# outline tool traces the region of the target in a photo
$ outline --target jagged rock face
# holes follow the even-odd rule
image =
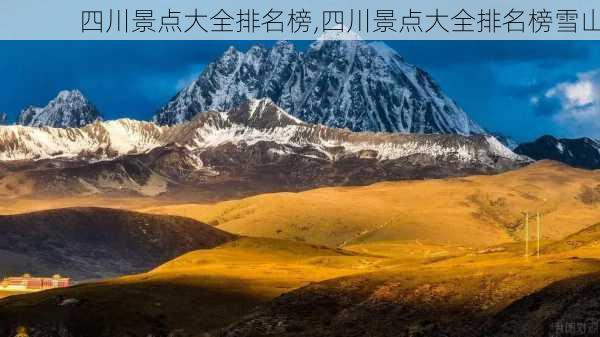
[[[4,113],[0,112],[0,125],[7,125],[8,123],[8,117],[6,113]]]
[[[590,138],[568,139],[560,139],[547,135],[539,138],[533,142],[519,145],[515,150],[516,153],[524,155],[536,160],[548,159],[562,162],[575,167],[590,169],[600,169],[600,142]]]
[[[357,40],[343,41],[337,40],[322,40],[314,43],[304,52],[299,52],[288,42],[279,42],[271,49],[255,46],[245,53],[229,48],[220,59],[208,65],[197,80],[178,94],[155,115],[154,120],[160,124],[170,125],[189,120],[199,112],[212,110],[217,111],[226,111],[250,98],[268,97],[285,110],[304,121],[339,128],[347,128],[353,131],[377,131],[411,133],[448,133],[471,134],[484,132],[459,106],[445,95],[440,88],[425,71],[406,63],[398,53],[381,42],[373,43]]]
[[[490,136],[432,135],[355,132],[306,123],[284,111],[268,99],[249,101],[226,112],[208,112],[200,114],[191,121],[173,126],[158,126],[151,123],[128,120],[99,122],[77,129],[33,128],[14,126],[0,128],[0,157],[6,161],[0,164],[0,191],[0,195],[40,193],[55,194],[123,192],[147,195],[156,195],[182,189],[212,193],[240,193],[246,195],[261,192],[308,189],[322,186],[368,184],[379,181],[494,173],[521,166],[527,162]],[[15,176],[31,183],[15,185]]]
[[[92,123],[97,120],[101,119],[101,115],[94,105],[85,98],[81,92],[77,90],[71,91],[61,91],[56,98],[51,101],[43,108],[31,106],[23,110],[18,117],[16,124],[20,125],[40,127],[43,126],[62,128],[71,127],[80,127]]]

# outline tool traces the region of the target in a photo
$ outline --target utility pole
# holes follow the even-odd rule
[[[526,211],[525,216],[525,256],[528,260],[529,256],[529,252],[528,254],[529,248],[529,225],[528,218],[529,220],[528,214]]]
[[[540,248],[541,230],[541,223],[540,214],[538,210],[536,215],[537,225],[537,259],[541,258],[540,257]]]

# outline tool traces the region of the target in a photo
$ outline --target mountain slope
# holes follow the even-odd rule
[[[208,65],[197,80],[179,93],[155,115],[154,120],[160,124],[174,124],[189,120],[199,112],[212,110],[225,111],[240,104],[248,99],[268,97],[291,114],[309,123],[318,123],[337,128],[348,128],[353,131],[378,131],[412,133],[455,133],[462,134],[483,133],[482,129],[453,101],[444,94],[428,73],[414,66],[407,64],[397,52],[382,43],[370,43],[358,40],[321,40],[313,43],[306,52],[299,52],[289,42],[278,42],[271,50],[256,45],[244,53],[231,47],[218,60]]]
[[[383,271],[349,276],[315,283],[283,295],[226,328],[217,336],[230,337],[272,336],[283,337],[343,337],[347,336],[400,337],[425,336],[429,337],[498,336],[565,336],[569,335],[548,333],[555,324],[570,322],[596,322],[598,318],[598,272],[600,265],[598,260],[543,259],[537,263],[530,263],[521,258],[488,260],[484,257],[472,256],[424,264],[415,269],[390,268]],[[580,334],[587,337],[595,334]]]
[[[179,217],[151,215],[127,211],[97,208],[70,208],[15,215],[0,216],[0,256],[7,262],[13,259],[14,263],[3,263],[0,273],[18,275],[25,273],[40,274],[52,274],[59,273],[77,279],[97,278],[145,271],[189,251],[204,248],[210,248],[234,239],[235,236],[194,220]]]
[[[494,173],[522,166],[528,162],[490,136],[426,135],[375,133],[359,133],[306,123],[292,116],[268,99],[246,102],[226,112],[208,112],[200,114],[191,121],[170,127],[159,127],[151,123],[123,120],[96,123],[77,129],[27,128],[18,126],[0,127],[0,161],[0,195],[23,194],[40,192],[69,193],[130,192],[154,195],[179,188],[209,192],[252,194],[259,192],[299,190],[322,186],[368,184],[375,181]],[[150,185],[151,191],[141,191]]]
[[[569,278],[555,282],[544,288],[516,301],[493,317],[483,331],[482,336],[500,337],[519,336],[530,336],[534,337],[549,336],[565,336],[575,334],[583,336],[592,336],[597,335],[600,316],[597,309],[600,295],[600,273],[592,273]],[[592,259],[587,263],[593,263]]]
[[[123,119],[104,122],[98,121],[80,128],[44,128],[15,125],[0,127],[0,161],[44,159],[65,157],[70,158],[75,157],[112,158],[130,153],[140,153],[162,145],[161,137],[165,128],[159,127],[152,123]]]
[[[589,169],[600,169],[600,142],[589,138],[569,139],[560,139],[547,135],[541,137],[530,143],[525,143],[518,146],[514,152],[530,157],[536,160],[547,159],[558,161],[577,167]]]
[[[600,245],[600,222],[570,235],[559,241],[553,242],[547,245],[542,248],[542,253],[550,253],[570,251],[577,251],[577,253],[581,253],[583,251],[595,251],[596,253]],[[600,185],[597,186],[598,196],[600,197]],[[599,199],[597,204],[600,204],[600,199]]]
[[[8,124],[8,117],[6,113],[4,113],[0,112],[0,125],[4,125]]]
[[[52,100],[43,108],[31,106],[23,110],[19,115],[16,124],[20,125],[41,127],[39,126],[45,126],[61,128],[70,127],[80,127],[102,118],[99,112],[92,103],[87,100],[79,90],[73,90],[71,91],[65,90],[58,93],[56,98]]]

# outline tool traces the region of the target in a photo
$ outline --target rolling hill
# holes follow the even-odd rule
[[[423,256],[406,265],[403,252],[392,257],[381,257],[289,241],[259,238],[242,238],[211,249],[194,251],[166,263],[147,273],[30,294],[10,297],[0,300],[0,333],[9,334],[20,324],[42,336],[83,335],[95,337],[136,336],[270,336],[407,336],[489,336],[489,327],[506,325],[505,312],[519,313],[527,309],[518,302],[558,281],[600,272],[600,262],[596,259],[573,259],[567,254],[544,254],[540,260],[526,260],[522,255],[509,252],[487,253],[464,252],[453,257],[431,258]],[[519,310],[510,309],[515,302]],[[43,316],[34,314],[45,311]]]
[[[74,336],[101,336],[105,337],[126,336],[203,336],[203,333],[227,326],[250,312],[258,305],[264,304],[283,293],[327,278],[374,270],[382,258],[364,255],[323,247],[273,239],[241,238],[212,249],[193,251],[177,258],[147,273],[20,296],[13,296],[0,300],[0,335],[7,335],[19,325],[24,325],[46,336],[60,336],[61,331]],[[48,313],[42,317],[33,313]]]
[[[47,240],[35,239],[47,252],[66,257],[82,254],[85,267],[92,264],[87,252],[103,255],[88,240],[76,235],[79,227],[127,236],[128,245],[108,235],[98,234],[101,242],[117,254],[122,261],[152,255],[155,240],[145,241],[136,218],[155,225],[161,251],[199,235],[198,243],[215,235],[222,240],[198,248],[211,248],[174,253],[140,274],[82,284],[72,287],[9,297],[0,302],[0,333],[13,333],[17,325],[24,324],[43,336],[80,335],[92,331],[92,337],[139,336],[285,336],[383,336],[485,336],[509,330],[505,318],[522,311],[522,306],[511,307],[555,282],[600,272],[596,240],[600,205],[600,172],[576,169],[554,162],[545,161],[499,175],[379,183],[367,186],[322,188],[298,193],[274,193],[210,204],[179,203],[159,206],[161,199],[125,202],[116,198],[112,204],[139,209],[139,213],[122,210],[75,209],[39,212],[36,229],[62,228],[74,212],[87,221]],[[523,211],[532,214],[538,210],[542,213],[543,242],[541,259],[523,257]],[[6,219],[27,219],[30,215],[2,216]],[[38,230],[18,234],[34,238]],[[83,245],[64,244],[65,238]],[[8,241],[17,247],[19,240],[14,237]],[[123,230],[117,223],[129,224]],[[36,312],[50,313],[42,318]]]
[[[134,336],[225,336],[229,337],[260,336],[361,336],[367,334],[374,336],[487,336],[499,331],[516,331],[528,326],[507,327],[509,314],[522,312],[529,296],[556,282],[600,272],[600,261],[596,258],[577,258],[577,248],[566,251],[544,251],[540,259],[525,259],[519,250],[485,250],[477,251],[455,247],[404,243],[405,249],[380,249],[386,256],[360,252],[359,247],[381,247],[387,243],[349,246],[353,251],[276,239],[243,237],[210,249],[193,251],[176,258],[146,273],[37,293],[10,297],[0,300],[0,333],[10,334],[21,324],[43,336],[56,337],[66,333],[76,336],[84,334],[95,337]],[[563,302],[550,298],[550,305],[556,304],[559,311]],[[42,316],[34,314],[40,312],[48,313]]]
[[[219,336],[232,337],[264,336],[307,337],[378,336],[385,337],[440,336],[484,336],[497,335],[484,327],[505,324],[505,330],[514,333],[496,334],[500,336],[542,336],[542,334],[513,334],[526,329],[526,320],[518,318],[524,325],[512,325],[510,318],[501,320],[495,317],[514,302],[559,280],[595,273],[600,267],[600,260],[577,260],[557,258],[544,259],[534,263],[527,262],[523,258],[494,260],[487,257],[470,256],[420,266],[416,269],[393,269],[372,273],[346,276],[309,285],[281,296],[224,330]],[[538,306],[530,307],[531,300],[520,304],[513,317],[524,315],[535,321],[544,311],[543,300],[538,300]],[[579,306],[580,320],[597,317],[596,312],[585,312],[585,307]],[[584,302],[585,296],[581,292],[576,299]],[[558,296],[553,296],[554,303],[560,303]],[[596,299],[587,301],[589,309]],[[527,310],[537,310],[534,314]]]
[[[597,335],[598,327],[597,323],[600,317],[597,310],[600,293],[600,273],[591,273],[558,281],[538,291],[515,302],[497,314],[484,329],[485,336],[498,337],[521,336],[557,336],[564,335],[573,331],[583,336],[592,336]]]
[[[107,277],[142,272],[189,251],[204,248],[211,248],[234,239],[236,236],[191,219],[172,216],[159,216],[128,211],[98,208],[69,208],[14,215],[0,216],[0,257],[3,263],[0,267],[1,275],[19,275],[24,273],[48,275],[59,273],[73,278],[77,280]]]
[[[542,161],[520,169],[497,175],[418,181],[387,182],[361,187],[322,188],[298,193],[275,193],[211,204],[188,204],[143,208],[143,212],[177,215],[194,218],[235,234],[280,238],[333,246],[349,246],[368,243],[413,241],[470,246],[485,246],[524,240],[523,227],[524,211],[533,216],[537,210],[541,213],[543,226],[542,234],[544,240],[560,239],[597,222],[600,209],[597,193],[600,182],[600,172],[575,169],[555,162]]]

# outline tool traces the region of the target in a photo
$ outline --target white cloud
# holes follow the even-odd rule
[[[600,69],[588,72],[578,74],[577,79],[571,82],[562,82],[557,84],[546,92],[543,99],[550,100],[558,100],[560,104],[560,108],[553,116],[554,120],[558,123],[567,128],[571,136],[578,137],[584,136],[593,137],[600,137]],[[537,104],[540,98],[536,96],[531,102]]]
[[[580,106],[589,104],[594,101],[594,84],[590,81],[582,81],[570,85],[566,85],[564,89],[565,94],[570,103],[575,106]]]

